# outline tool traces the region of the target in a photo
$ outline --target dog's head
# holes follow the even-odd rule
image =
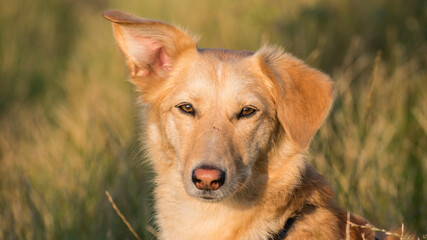
[[[265,161],[271,149],[283,141],[296,152],[306,149],[310,141],[329,111],[333,96],[333,88],[329,77],[318,71],[308,67],[299,60],[285,53],[279,48],[265,47],[254,53],[228,50],[197,49],[195,40],[184,32],[173,26],[161,22],[143,19],[113,10],[104,13],[104,17],[113,22],[114,31],[117,42],[127,61],[131,79],[141,93],[141,100],[147,104],[151,118],[148,134],[151,141],[164,158],[154,160],[173,168],[182,178],[184,188],[189,195],[209,201],[219,201],[241,190],[257,169],[257,162]]]

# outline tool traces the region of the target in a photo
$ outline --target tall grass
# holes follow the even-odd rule
[[[152,223],[151,173],[148,166],[143,164],[144,153],[140,150],[138,110],[135,101],[137,95],[130,84],[124,81],[127,77],[126,66],[113,40],[110,24],[99,15],[108,8],[118,8],[138,15],[180,24],[201,36],[200,47],[216,47],[255,50],[263,43],[268,42],[285,46],[288,51],[330,74],[336,82],[336,100],[330,116],[313,141],[310,163],[327,178],[337,193],[337,199],[343,207],[366,217],[382,229],[399,225],[404,221],[406,227],[420,234],[427,232],[427,184],[425,178],[427,171],[427,39],[427,4],[423,1],[363,1],[313,0],[297,1],[251,0],[243,2],[233,1],[146,1],[107,2],[98,0],[86,1],[62,1],[46,0],[42,3],[18,0],[0,2],[0,239],[131,239],[132,235],[111,207],[104,193],[108,189],[123,214],[143,239],[149,239],[153,237],[145,228]]]

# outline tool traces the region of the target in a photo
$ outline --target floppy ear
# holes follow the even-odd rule
[[[131,81],[138,86],[147,80],[153,80],[159,78],[164,78],[168,72],[174,67],[174,62],[179,54],[190,48],[196,50],[196,41],[182,31],[175,27],[162,22],[139,18],[129,14],[116,10],[110,10],[103,13],[104,17],[112,22],[115,37],[120,49],[124,55],[128,64]]]
[[[262,70],[274,83],[274,91],[273,96],[276,102],[277,114],[277,118],[294,143],[296,143],[301,149],[306,149],[314,135],[322,123],[328,113],[333,101],[333,85],[329,77],[321,72],[307,66],[301,61],[288,54],[284,53],[282,49],[271,47],[263,47],[256,54],[259,58]]]

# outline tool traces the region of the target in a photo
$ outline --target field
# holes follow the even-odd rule
[[[0,1],[0,239],[133,239],[132,235],[108,202],[105,191],[109,191],[123,214],[143,239],[154,239],[146,227],[155,226],[152,220],[151,172],[140,146],[141,123],[136,102],[137,94],[127,79],[127,69],[113,38],[110,23],[101,17],[101,11],[116,8],[149,18],[159,19],[184,26],[201,37],[199,46],[205,48],[213,47],[254,50],[266,43],[282,45],[291,53],[332,76],[336,87],[336,100],[330,115],[312,142],[310,164],[325,176],[335,190],[340,205],[353,212],[364,216],[380,228],[400,227],[403,222],[408,229],[421,236],[427,232],[427,2],[422,0],[397,1],[367,0],[326,0],[280,1],[276,0],[218,1],[160,0],[155,1],[57,0],[30,1],[17,0],[13,1]]]

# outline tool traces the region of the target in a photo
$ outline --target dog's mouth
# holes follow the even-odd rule
[[[228,197],[228,195],[223,193],[223,191],[216,191],[204,190],[200,190],[195,194],[189,194],[203,201],[210,202],[218,202]]]
[[[208,196],[201,196],[200,198],[203,200],[211,202],[218,201],[220,201],[215,198],[216,197]]]

